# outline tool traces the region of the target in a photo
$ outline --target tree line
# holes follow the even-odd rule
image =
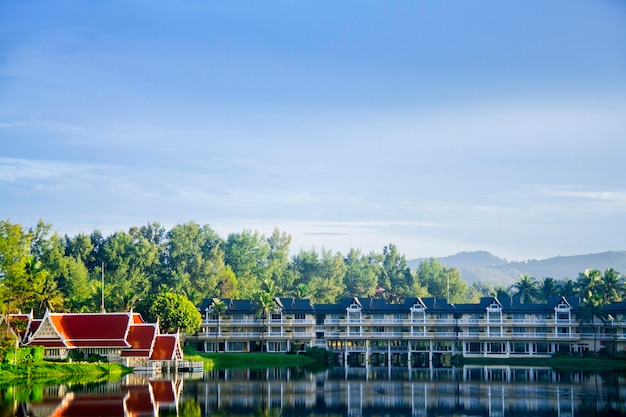
[[[39,316],[47,309],[59,312],[91,312],[100,311],[103,298],[107,311],[149,310],[157,295],[166,293],[179,295],[197,305],[205,298],[234,298],[259,300],[265,295],[285,297],[308,298],[315,303],[332,303],[345,296],[380,297],[396,303],[407,297],[428,296],[446,298],[452,303],[477,302],[481,296],[500,295],[519,297],[525,302],[541,301],[555,295],[579,295],[588,300],[590,290],[607,300],[620,301],[624,295],[623,277],[617,272],[585,272],[576,280],[544,278],[540,281],[524,275],[511,287],[494,287],[486,283],[466,284],[459,271],[441,264],[433,258],[421,262],[415,272],[408,267],[406,258],[393,243],[378,252],[363,253],[360,249],[352,248],[345,254],[324,249],[303,249],[291,254],[291,235],[276,229],[268,236],[246,229],[222,238],[209,226],[190,222],[176,225],[168,230],[155,222],[105,236],[96,229],[91,234],[61,235],[54,231],[51,225],[42,221],[30,229],[6,220],[0,222],[0,299],[4,313],[33,310]]]

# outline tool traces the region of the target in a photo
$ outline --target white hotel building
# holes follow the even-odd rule
[[[585,352],[606,349],[610,352],[622,351],[626,346],[626,303],[615,303],[607,306],[608,320],[582,320],[581,301],[578,297],[553,297],[543,304],[521,304],[518,299],[506,297],[485,297],[477,304],[451,304],[440,298],[408,298],[403,303],[391,304],[381,298],[345,298],[336,304],[314,304],[305,299],[275,298],[275,304],[268,317],[262,317],[256,304],[250,300],[222,300],[228,308],[219,316],[213,308],[216,299],[206,299],[199,308],[203,316],[201,330],[195,335],[186,336],[186,343],[206,352],[240,352],[263,351],[281,353],[305,350],[310,347],[322,347],[335,353],[338,364],[362,366],[369,365],[428,367],[448,365],[452,356],[505,358],[514,357],[548,357],[558,352]]]

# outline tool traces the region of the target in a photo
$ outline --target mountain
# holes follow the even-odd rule
[[[486,251],[476,251],[472,252],[463,252],[446,257],[436,258],[440,263],[449,267],[456,267],[461,273],[462,279],[470,284],[474,282],[486,282],[508,286],[515,282],[521,274],[530,274],[539,280],[545,277],[577,279],[579,273],[591,268],[602,271],[609,268],[613,268],[622,273],[626,273],[626,251],[612,251],[592,254],[568,256],[560,256],[539,260],[532,260],[517,262],[511,262],[493,255]],[[418,258],[407,262],[409,267],[415,271],[421,262],[431,258]]]

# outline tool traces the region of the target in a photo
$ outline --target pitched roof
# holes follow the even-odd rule
[[[155,336],[154,346],[149,360],[167,360],[182,359],[182,352],[177,334],[163,334]]]
[[[28,344],[56,347],[60,341],[62,346],[73,347],[113,347],[126,348],[131,346],[126,340],[131,321],[131,313],[54,313],[46,312],[38,328],[29,336]],[[52,326],[58,337],[41,334],[40,330],[44,327],[44,323],[48,323]]]
[[[51,313],[49,317],[52,323],[62,336],[67,344],[78,346],[97,346],[98,343],[103,343],[103,346],[114,347],[112,346],[129,347],[126,341],[126,337],[130,324],[131,318],[129,313],[112,313],[74,314]]]
[[[158,333],[158,328],[156,324],[134,324],[130,326],[126,340],[131,347],[122,351],[122,357],[149,357],[154,343],[155,337]]]

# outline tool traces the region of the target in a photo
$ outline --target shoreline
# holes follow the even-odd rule
[[[4,385],[18,383],[34,383],[39,384],[48,382],[69,381],[73,381],[77,378],[81,378],[79,382],[89,383],[120,378],[128,373],[132,373],[132,369],[123,366],[118,364],[104,363],[67,363],[49,362],[46,361],[27,365],[3,365],[0,369],[0,384]]]

